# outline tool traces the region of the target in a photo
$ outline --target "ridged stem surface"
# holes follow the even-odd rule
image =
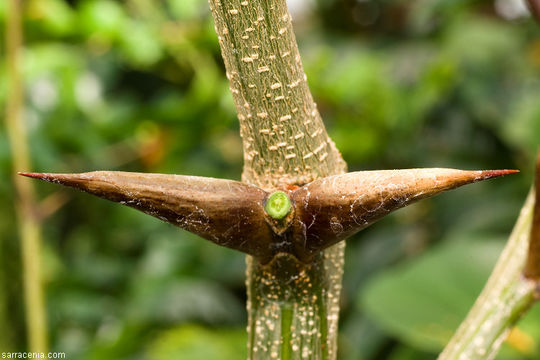
[[[292,27],[291,18],[285,0],[210,0],[210,6],[239,120],[244,152],[244,168],[242,180],[270,191],[308,183],[320,177],[344,173],[347,167],[328,135],[309,90]],[[263,264],[256,258],[247,256],[249,359],[336,359],[338,305],[342,279],[344,242],[320,253],[312,263],[306,264],[289,255],[278,256],[269,263]]]
[[[305,184],[319,177],[336,174],[345,170],[345,164],[328,135],[308,87],[307,78],[303,69],[288,9],[285,0],[209,0],[232,94],[238,115],[243,145],[245,163],[243,177],[244,181],[266,189],[289,184]]]

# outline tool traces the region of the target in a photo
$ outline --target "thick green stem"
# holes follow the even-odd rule
[[[287,254],[280,254],[267,264],[260,264],[255,258],[248,258],[248,297],[249,322],[248,329],[250,333],[249,342],[249,358],[253,360],[270,359],[292,360],[297,359],[335,359],[337,351],[337,324],[339,308],[339,297],[341,285],[342,263],[344,244],[340,243],[317,257],[311,264],[304,264]]]
[[[29,347],[32,352],[47,352],[47,340],[46,319],[41,274],[41,235],[40,226],[35,213],[34,191],[30,182],[18,176],[14,173],[13,180],[17,196],[16,209],[18,220],[19,235],[21,239],[21,245],[23,268],[24,294],[26,310],[26,319]],[[11,0],[8,7],[9,9],[6,34],[9,93],[6,109],[6,128],[11,148],[12,161],[15,169],[27,169],[31,168],[26,134],[23,119],[23,94],[21,70],[20,71],[22,44],[21,5],[20,0]]]
[[[328,135],[309,90],[292,27],[291,18],[285,0],[209,0],[233,98],[237,109],[244,151],[243,181],[268,190],[281,189],[310,182],[320,177],[345,173],[346,165]],[[337,327],[343,264],[344,246],[343,242],[317,255],[311,264],[304,264],[292,255],[280,254],[267,264],[262,264],[258,259],[247,256],[249,359],[336,359]]]
[[[493,359],[511,328],[521,316],[535,301],[534,295],[536,287],[535,282],[525,278],[522,274],[529,245],[530,232],[534,203],[534,191],[531,191],[525,203],[506,247],[500,257],[485,287],[470,312],[438,359],[439,360],[458,360]]]
[[[328,135],[308,87],[292,26],[291,18],[285,0],[209,0],[231,90],[238,115],[244,151],[244,167],[243,180],[265,189],[271,189],[289,184],[305,184],[319,177],[340,173],[345,170],[345,164]]]

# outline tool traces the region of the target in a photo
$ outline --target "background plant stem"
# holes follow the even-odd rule
[[[23,269],[24,292],[26,321],[29,350],[33,352],[47,352],[47,341],[46,318],[41,273],[41,231],[39,222],[35,213],[34,189],[28,180],[16,175],[16,171],[31,169],[27,137],[23,119],[23,83],[21,71],[22,54],[21,0],[10,0],[8,4],[7,29],[6,34],[9,93],[6,109],[6,128],[10,144],[13,169],[13,181],[17,198],[15,204],[18,221],[19,234],[21,241],[21,246]]]
[[[496,355],[511,328],[534,302],[534,294],[536,283],[525,278],[522,274],[528,249],[535,197],[534,191],[531,191],[522,209],[507,245],[503,251],[484,289],[471,310],[449,343],[437,360],[480,359],[493,359]]]

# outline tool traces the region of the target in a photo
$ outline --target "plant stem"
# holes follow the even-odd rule
[[[268,264],[260,264],[250,257],[248,271],[248,301],[250,338],[249,347],[249,358],[253,360],[268,359],[294,360],[298,359],[335,359],[337,350],[337,321],[339,308],[338,304],[342,266],[335,268],[336,259],[329,259],[329,254],[341,258],[344,247],[343,242],[319,255],[311,264],[303,264],[298,261],[292,261],[290,254],[279,254]]]
[[[534,204],[534,191],[531,191],[522,209],[507,245],[503,251],[484,289],[466,318],[437,360],[488,359],[494,358],[512,326],[518,321],[521,316],[535,301],[534,295],[536,287],[536,283],[525,278],[522,274],[528,249]]]
[[[243,139],[244,159],[243,180],[268,190],[288,184],[303,185],[317,178],[345,172],[345,164],[328,135],[308,87],[307,78],[303,69],[287,5],[285,0],[246,1],[242,0],[209,0],[231,90],[240,122],[240,132]]]
[[[242,180],[270,191],[308,183],[320,177],[341,174],[346,171],[346,165],[327,133],[309,90],[292,27],[291,18],[285,0],[246,1],[242,0],[209,0],[233,98],[237,110],[244,151],[244,168]],[[337,351],[337,327],[343,266],[344,246],[342,242],[318,254],[313,263],[305,264],[291,255],[280,254],[267,264],[260,263],[259,259],[247,256],[249,359],[335,359]]]
[[[26,311],[26,319],[29,349],[33,352],[47,352],[47,344],[46,316],[44,302],[41,274],[41,235],[40,226],[35,213],[34,190],[31,184],[28,180],[16,175],[14,170],[13,180],[17,197],[15,204],[18,221],[19,234],[21,239],[21,245],[23,268],[24,294]],[[8,5],[7,28],[6,34],[8,78],[9,87],[5,118],[7,134],[10,142],[13,169],[30,169],[29,150],[23,118],[23,96],[22,79],[20,66],[22,58],[21,54],[22,48],[21,0],[10,0]]]

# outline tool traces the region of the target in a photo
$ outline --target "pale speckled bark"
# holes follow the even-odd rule
[[[248,268],[247,278],[248,294],[248,330],[249,338],[248,359],[336,359],[339,309],[339,299],[343,269],[343,261],[344,241],[327,250],[320,253],[308,264],[298,261],[293,255],[282,253],[277,256],[268,264],[263,265],[251,256],[247,258]]]
[[[233,98],[237,109],[244,149],[244,168],[242,180],[268,190],[306,184],[320,177],[345,173],[346,166],[335,146],[328,136],[308,87],[292,27],[290,15],[285,0],[209,0]],[[343,242],[326,250],[310,264],[304,264],[291,255],[276,259],[281,266],[264,266],[257,259],[247,256],[249,359],[335,359],[337,351],[337,330],[342,273],[345,246]],[[304,291],[308,287],[313,290],[311,294],[297,294],[284,301],[272,297],[281,289],[295,292]],[[305,286],[297,288],[289,285],[295,279],[304,279]],[[295,270],[286,277],[280,272],[283,267]]]
[[[345,164],[335,146],[328,136],[310,92],[302,66],[289,14],[285,0],[209,0],[231,90],[238,114],[243,142],[245,162],[243,180],[268,189],[291,184],[305,184],[319,177],[344,172]]]

